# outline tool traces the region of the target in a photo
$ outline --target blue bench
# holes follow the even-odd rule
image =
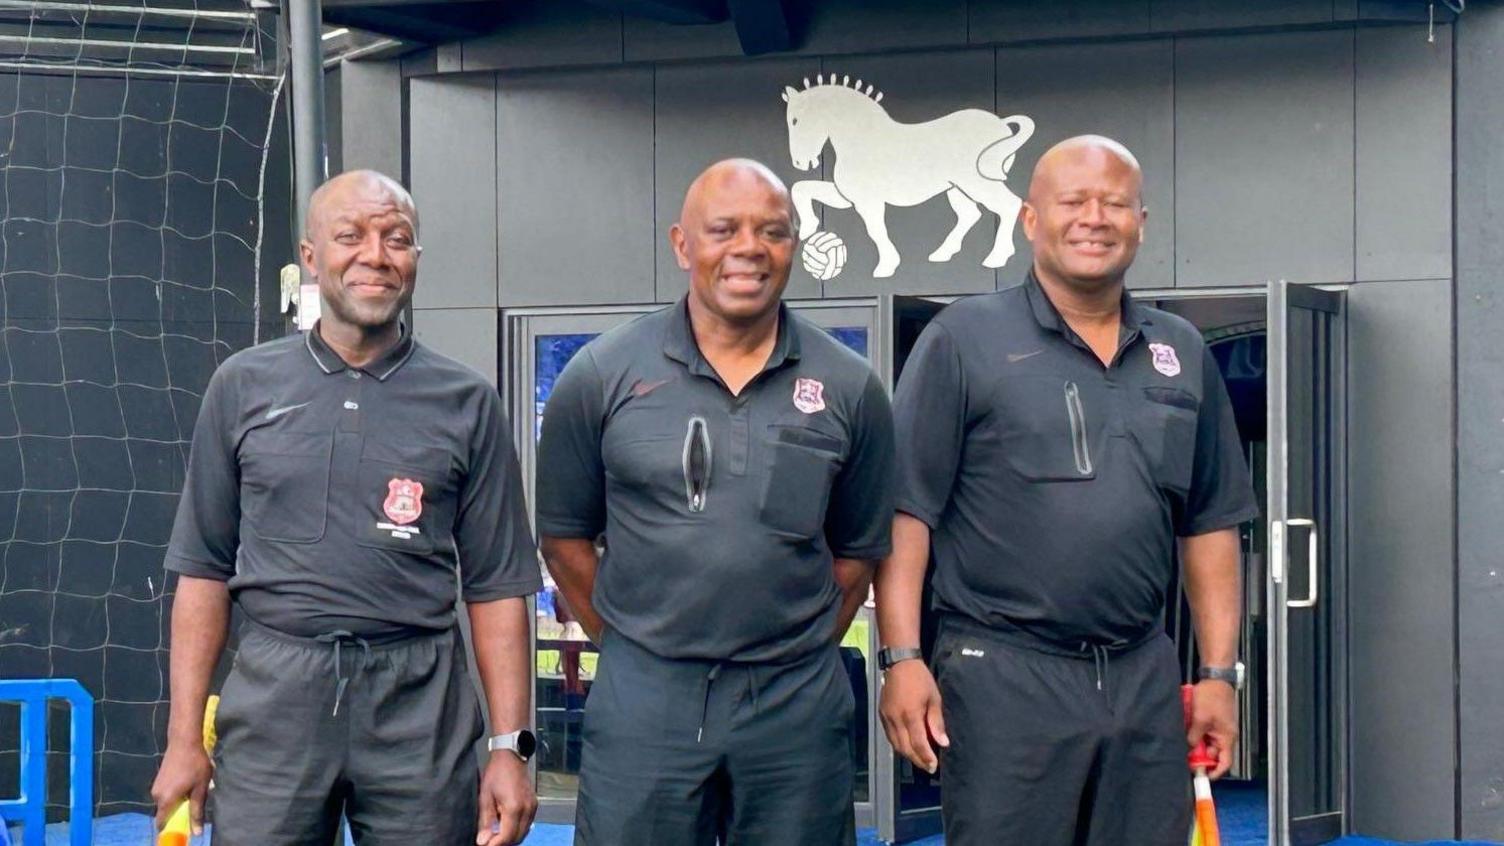
[[[50,699],[66,700],[71,705],[69,830],[71,846],[88,846],[92,842],[93,820],[94,699],[77,681],[70,679],[0,680],[0,702],[18,702],[20,706],[20,796],[16,799],[0,799],[0,827],[14,821],[23,825],[22,846],[45,846],[46,800],[47,705]]]

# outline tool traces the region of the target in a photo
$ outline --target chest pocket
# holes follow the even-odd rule
[[[330,433],[281,432],[258,429],[246,434],[240,449],[241,497],[244,524],[256,536],[268,541],[283,543],[313,543],[323,539],[326,529],[333,438]]]
[[[763,524],[777,533],[801,540],[814,538],[823,528],[833,480],[842,460],[843,444],[839,438],[812,428],[788,425],[769,426],[765,447],[768,458],[764,469],[759,498],[759,515]]]
[[[417,444],[393,442],[367,437],[363,445],[358,472],[358,505],[353,509],[357,525],[352,528],[352,533],[359,545],[420,555],[450,548],[457,499],[451,452],[443,448]]]
[[[1129,430],[1143,454],[1156,485],[1184,496],[1189,492],[1194,460],[1199,401],[1193,394],[1176,388],[1152,386],[1144,388],[1144,398]]]
[[[1003,420],[1003,447],[1007,463],[1026,480],[1042,482],[1084,481],[1095,478],[1101,443],[1100,425],[1094,425],[1088,413],[1100,400],[1075,381],[1052,376],[1026,376],[1012,381],[1000,391],[998,402]]]

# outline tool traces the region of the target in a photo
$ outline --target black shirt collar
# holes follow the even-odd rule
[[[688,308],[686,295],[674,307],[666,328],[663,350],[666,356],[685,365],[693,374],[719,379],[713,367],[704,358],[694,337]],[[791,361],[797,361],[801,354],[800,342],[797,330],[792,324],[787,306],[780,301],[777,334],[775,345],[763,370],[767,371],[776,369]]]
[[[415,351],[416,343],[411,332],[405,324],[399,322],[399,339],[394,345],[359,370],[383,382],[405,364]],[[332,374],[348,369],[349,365],[330,347],[323,341],[319,331],[321,321],[305,333],[306,345],[314,360],[325,374]]]
[[[1027,273],[1024,286],[1033,315],[1041,328],[1059,333],[1071,339],[1074,335],[1040,284],[1032,267]],[[1140,332],[1144,326],[1152,323],[1146,309],[1132,297],[1128,290],[1123,288],[1121,304],[1121,320],[1124,337],[1129,337]]]

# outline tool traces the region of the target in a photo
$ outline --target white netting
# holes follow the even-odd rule
[[[168,713],[163,559],[202,390],[219,361],[280,327],[278,315],[260,313],[262,230],[280,244],[287,237],[262,219],[266,191],[286,192],[286,127],[275,120],[280,84],[270,21],[234,0],[152,0],[122,5],[0,1],[0,403],[0,678],[72,677],[96,696],[96,804],[100,813],[145,809]],[[0,798],[17,794],[17,731],[14,706],[0,706]],[[49,806],[55,819],[68,801],[63,758],[49,765]],[[50,718],[55,749],[66,744],[66,710]]]

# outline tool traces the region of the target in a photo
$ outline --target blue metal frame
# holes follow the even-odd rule
[[[23,824],[22,846],[45,846],[46,788],[47,704],[50,699],[66,699],[71,706],[70,759],[70,821],[69,830],[71,846],[88,846],[92,842],[94,733],[94,700],[81,684],[71,679],[0,680],[0,701],[20,703],[20,740],[21,792],[19,798],[0,800],[0,820]]]

